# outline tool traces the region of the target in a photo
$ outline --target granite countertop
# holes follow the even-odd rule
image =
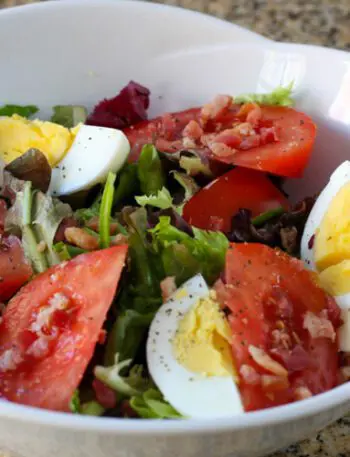
[[[230,0],[155,0],[161,3],[176,5],[207,13],[234,22],[274,40],[315,44],[350,50],[350,0],[289,0]],[[285,449],[269,457],[350,457],[350,417],[349,415],[308,440]],[[0,0],[0,7],[29,3],[36,0]]]

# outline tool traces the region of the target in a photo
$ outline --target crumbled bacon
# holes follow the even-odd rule
[[[303,400],[309,398],[313,396],[312,392],[306,387],[296,387],[294,391],[294,398],[296,401]]]
[[[182,140],[175,140],[173,141],[167,140],[163,138],[157,138],[155,143],[155,147],[160,151],[163,152],[170,152],[168,153],[176,152],[179,150],[183,149],[183,145]]]
[[[128,240],[128,237],[120,233],[116,235],[111,239],[111,245],[113,246],[117,246],[125,244],[127,244]]]
[[[260,366],[266,370],[278,376],[288,376],[288,371],[279,363],[273,359],[262,349],[252,345],[248,346],[248,350],[254,361]]]
[[[223,144],[233,149],[238,148],[241,142],[241,137],[235,129],[226,129],[218,134],[213,141],[210,146],[211,146],[216,143]]]
[[[261,377],[253,367],[249,365],[245,364],[243,364],[240,368],[239,372],[245,383],[246,383],[250,385],[256,385],[260,384],[261,378]]]
[[[276,129],[275,127],[262,127],[260,130],[260,141],[261,145],[265,145],[273,142],[277,142],[279,140]]]
[[[188,137],[189,139],[194,140],[199,140],[203,134],[203,130],[199,124],[195,120],[191,120],[186,126],[184,129],[182,134],[184,138]]]
[[[77,227],[70,227],[66,228],[64,234],[67,241],[82,249],[90,251],[99,248],[99,243],[97,237],[94,236],[88,233],[81,228]]]
[[[203,106],[200,115],[200,121],[202,125],[206,125],[209,120],[215,120],[219,117],[227,113],[233,101],[232,97],[225,95],[217,95],[213,101]]]
[[[0,356],[0,374],[2,371],[2,373],[15,370],[18,366],[23,360],[23,359],[18,348],[14,347],[7,350]]]
[[[96,216],[92,218],[86,223],[86,226],[97,232],[99,232],[99,218],[100,217]],[[116,233],[118,229],[118,223],[111,221],[110,224],[110,235],[112,235]]]
[[[76,219],[72,217],[68,217],[70,218],[64,218],[58,228],[54,239],[55,243],[62,242],[66,241],[65,240],[64,231],[65,233],[66,228],[73,227],[77,227],[78,223]]]
[[[177,289],[174,276],[168,276],[163,280],[161,281],[160,286],[162,294],[162,297],[164,302],[168,300],[168,299],[176,290]]]
[[[161,120],[161,127],[160,132],[163,137],[167,140],[171,140],[173,136],[173,133],[176,128],[176,118],[170,113],[166,113],[162,115]]]
[[[235,149],[230,147],[223,143],[219,143],[213,142],[210,147],[211,151],[215,156],[220,157],[228,157],[233,155],[238,151]]]
[[[255,135],[251,135],[244,138],[242,140],[239,146],[239,149],[242,150],[247,150],[260,146],[260,135],[256,134]]]
[[[336,334],[332,322],[324,315],[317,316],[317,315],[309,311],[304,316],[303,326],[309,333],[312,338],[328,338],[335,342]]]
[[[262,117],[262,111],[260,106],[256,104],[251,104],[252,106],[246,117],[246,121],[254,126],[258,124]]]

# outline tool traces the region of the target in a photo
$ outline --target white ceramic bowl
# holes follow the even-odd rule
[[[244,30],[205,16],[167,7],[137,2],[94,1],[79,0],[71,2],[53,2],[0,12],[0,60],[1,64],[0,103],[33,103],[42,106],[44,115],[56,103],[80,103],[91,106],[101,98],[115,94],[131,78],[151,88],[152,92],[151,115],[192,106],[208,100],[218,92],[235,94],[247,91],[267,91],[278,85],[294,80],[299,107],[313,116],[320,126],[314,156],[303,179],[288,184],[295,199],[320,189],[335,166],[349,157],[350,91],[350,56],[346,53],[307,46],[275,44]],[[350,411],[350,382],[325,394],[290,405],[223,420],[207,421],[161,421],[104,419],[53,413],[8,403],[0,403],[0,450],[15,456],[32,457],[149,457],[260,456],[306,437]],[[244,40],[259,43],[255,45],[237,45]]]

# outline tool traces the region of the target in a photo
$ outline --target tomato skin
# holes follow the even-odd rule
[[[336,386],[338,381],[338,347],[336,339],[325,337],[312,338],[304,325],[304,318],[307,311],[317,315],[325,311],[335,330],[340,327],[340,311],[333,298],[329,296],[316,284],[313,274],[305,269],[300,261],[282,252],[260,244],[231,244],[226,258],[225,283],[217,286],[218,300],[231,311],[228,318],[233,332],[232,347],[234,360],[240,374],[240,391],[246,411],[256,410],[292,402],[296,400],[296,390],[301,387],[306,388],[314,395],[328,390]],[[271,358],[279,363],[288,372],[287,385],[265,387],[262,381],[272,372],[259,364],[251,357],[250,346],[261,349]],[[252,384],[242,374],[242,366],[252,367],[261,381]]]
[[[265,139],[269,137],[269,132],[262,133],[262,144],[255,147],[255,137],[247,138],[242,145],[242,150],[237,150],[233,153],[225,156],[216,156],[207,148],[202,146],[198,147],[198,152],[211,159],[211,166],[215,167],[214,162],[230,165],[236,165],[289,177],[300,177],[308,162],[316,135],[316,127],[310,117],[291,108],[275,106],[261,106],[261,124],[268,131],[272,124],[277,134],[277,141],[264,144]],[[201,108],[193,108],[180,112],[174,113],[148,121],[141,122],[124,130],[131,146],[129,161],[133,162],[137,160],[143,145],[149,143],[155,144],[158,150],[162,152],[174,152],[187,149],[182,145],[183,129],[192,119],[200,123]],[[230,111],[219,117],[214,121],[210,121],[204,128],[204,133],[219,133],[227,129],[231,129],[233,124],[241,119],[237,117],[241,106],[233,105]],[[173,117],[173,124],[169,123],[169,116]]]
[[[184,207],[183,212],[184,219],[190,224],[202,229],[212,230],[219,229],[225,232],[230,230],[232,217],[238,210],[243,208],[248,209],[252,212],[253,217],[270,210],[279,207],[289,208],[289,204],[286,198],[272,183],[263,173],[253,170],[241,168],[235,168],[218,178],[202,189],[189,200]],[[220,219],[222,223],[218,226],[214,224]]]
[[[6,301],[15,294],[20,287],[29,280],[33,273],[30,265],[26,259],[19,239],[12,235],[1,237],[0,244],[0,301]]]
[[[283,176],[292,177],[301,177],[310,157],[316,134],[316,127],[311,118],[290,108],[274,106],[264,106],[262,109],[262,122],[272,122],[278,132],[279,141],[254,148],[247,151],[238,151],[234,156],[220,159],[224,162],[268,172]]]
[[[57,411],[68,411],[70,399],[81,380],[94,351],[105,318],[114,296],[121,272],[123,268],[128,246],[122,245],[81,255],[68,262],[57,265],[37,276],[20,291],[9,303],[4,312],[0,330],[0,368],[4,359],[4,353],[13,348],[23,359],[14,367],[0,370],[0,395],[11,401],[19,403]],[[27,350],[32,341],[31,328],[41,310],[48,308],[51,299],[58,294],[66,299],[69,305],[66,311],[70,317],[70,321],[59,327],[48,328],[46,333],[57,337],[49,341],[49,350],[38,356],[29,355]],[[40,336],[34,334],[38,341]],[[25,335],[25,345],[23,340]]]

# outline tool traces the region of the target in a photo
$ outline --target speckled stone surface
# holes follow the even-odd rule
[[[204,12],[236,23],[274,40],[323,45],[340,49],[350,50],[350,0],[210,0],[156,0],[160,3],[165,3]],[[350,457],[350,415],[309,439],[279,452],[270,457]],[[0,0],[0,7],[12,6],[18,4],[30,3],[36,0]]]

